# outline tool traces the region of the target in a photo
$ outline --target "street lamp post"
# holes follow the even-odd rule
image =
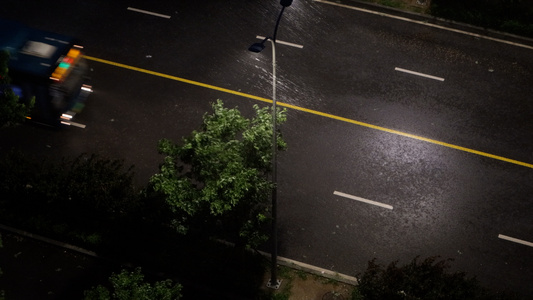
[[[277,200],[277,125],[276,88],[276,56],[275,49],[277,32],[281,18],[285,8],[291,5],[293,0],[281,0],[282,7],[275,26],[273,37],[266,37],[261,43],[255,43],[249,47],[250,51],[258,53],[262,51],[265,47],[265,41],[270,40],[272,47],[272,74],[273,78],[272,83],[272,96],[273,100],[272,113],[273,130],[272,143],[272,175],[273,189],[271,193],[272,199],[272,227],[271,238],[272,242],[271,257],[271,276],[270,280],[267,284],[268,287],[276,289],[280,288],[281,280],[277,280]]]

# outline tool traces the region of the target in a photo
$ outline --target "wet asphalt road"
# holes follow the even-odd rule
[[[516,290],[533,296],[533,248],[498,238],[500,234],[533,242],[532,208],[533,176],[533,121],[533,50],[421,25],[310,1],[296,1],[285,11],[278,34],[278,40],[304,45],[302,49],[277,44],[278,101],[312,110],[308,112],[290,109],[282,131],[289,145],[288,152],[278,155],[280,255],[351,275],[363,270],[368,260],[377,257],[382,264],[398,259],[404,263],[417,256],[439,255],[455,259],[454,268],[476,275],[487,285]],[[157,1],[103,1],[53,2],[8,0],[0,16],[13,18],[39,28],[76,36],[83,40],[87,55],[265,98],[271,95],[271,59],[270,44],[261,55],[248,52],[247,47],[256,40],[256,35],[271,35],[279,8],[277,1]],[[92,61],[92,81],[95,90],[78,121],[87,125],[86,129],[68,128],[59,132],[29,125],[0,132],[1,151],[16,148],[47,157],[73,156],[85,152],[97,152],[135,164],[139,184],[144,184],[162,159],[156,152],[157,141],[162,137],[178,139],[197,127],[210,104],[218,98],[249,113],[253,104],[268,105],[257,100]],[[332,118],[323,114],[345,118],[475,150],[529,164],[524,166]],[[392,206],[393,210],[334,195],[335,190]],[[128,6],[167,15],[163,18],[131,11]],[[398,71],[397,67],[444,79],[438,80]]]

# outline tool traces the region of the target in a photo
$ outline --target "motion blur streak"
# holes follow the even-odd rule
[[[527,163],[480,151],[431,139],[383,127],[346,118],[305,108],[289,104],[283,103],[278,101],[277,104],[281,106],[296,110],[337,120],[365,127],[418,140],[446,147],[474,154],[502,161],[522,166],[533,169],[533,164]],[[264,102],[272,103],[271,99],[256,96],[203,83],[157,72],[102,59],[84,55],[86,59],[122,68],[144,73],[169,79],[206,88]]]

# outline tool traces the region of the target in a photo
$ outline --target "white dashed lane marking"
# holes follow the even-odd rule
[[[402,72],[414,75],[423,77],[440,81],[444,81],[446,79],[439,77],[422,73],[405,69],[397,67],[396,66],[395,71],[397,71]]]
[[[335,195],[358,201],[369,204],[381,207],[392,210],[393,208],[393,206],[386,204],[374,201],[359,197],[344,193],[336,191],[334,191],[334,195]]]
[[[163,18],[170,19],[171,17],[172,16],[157,13],[140,9],[129,7],[128,6],[127,10],[133,11],[141,13],[146,14]]]
[[[504,235],[500,234],[499,233],[498,238],[502,239],[516,243],[517,243],[531,247],[533,247],[533,243],[523,240],[511,237]]]

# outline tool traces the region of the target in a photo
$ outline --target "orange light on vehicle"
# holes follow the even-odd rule
[[[66,76],[67,72],[72,64],[74,64],[76,60],[80,57],[81,51],[78,49],[73,48],[71,49],[70,49],[66,56],[63,57],[61,61],[52,74],[53,75],[49,78],[56,81],[60,81],[62,78]]]
[[[70,49],[67,55],[67,57],[69,57],[73,59],[74,59],[79,56],[80,52],[80,50],[72,48],[73,49]]]
[[[67,70],[70,65],[61,63],[60,64],[54,71],[51,78],[55,80],[60,80],[63,76]]]

